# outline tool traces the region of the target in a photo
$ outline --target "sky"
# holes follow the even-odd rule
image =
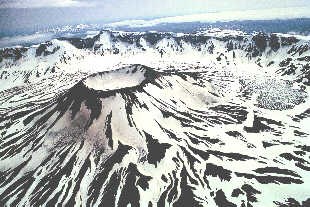
[[[274,9],[281,8],[285,11],[285,15],[279,14],[281,18],[299,17],[306,17],[310,16],[310,0],[100,0],[9,0],[0,0],[0,34],[5,33],[32,30],[40,30],[49,27],[60,26],[69,24],[90,23],[105,23],[116,22],[124,20],[161,18],[163,17],[202,14],[218,13],[222,14],[226,12],[226,16],[230,12],[235,12],[242,16],[242,12],[252,11],[256,10],[258,14],[260,10],[272,13],[272,18],[277,18],[277,14]],[[208,15],[203,17],[208,18]]]

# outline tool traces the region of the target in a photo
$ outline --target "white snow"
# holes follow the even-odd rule
[[[120,89],[125,88],[130,88],[136,86],[137,86],[142,83],[141,82],[145,80],[145,73],[144,69],[138,68],[137,71],[132,71],[136,68],[134,67],[125,67],[125,68],[114,71],[105,72],[100,74],[96,74],[95,76],[91,76],[87,78],[87,79],[83,81],[85,85],[89,88],[96,89],[94,90],[108,91]]]
[[[35,156],[43,155],[39,158],[32,158],[25,168],[27,172],[36,171],[33,184],[29,187],[21,203],[26,203],[45,174],[51,173],[60,153],[68,149],[68,153],[59,168],[63,167],[74,154],[76,158],[72,172],[67,176],[63,176],[58,185],[49,198],[60,192],[60,200],[66,202],[69,198],[61,189],[66,188],[72,181],[72,188],[68,189],[69,194],[73,192],[78,173],[88,155],[91,164],[81,182],[77,198],[84,206],[89,196],[89,186],[98,172],[97,167],[110,158],[117,148],[119,141],[132,148],[119,163],[113,166],[101,188],[98,201],[94,205],[98,205],[111,176],[115,173],[120,173],[121,181],[116,198],[117,203],[126,177],[124,170],[130,162],[136,164],[140,173],[152,177],[147,190],[137,187],[141,197],[140,204],[147,206],[150,200],[156,202],[164,190],[177,179],[181,179],[180,171],[184,167],[192,178],[197,174],[201,180],[196,184],[192,183],[194,193],[203,205],[215,205],[210,192],[222,189],[229,200],[241,206],[241,199],[248,199],[243,197],[234,198],[230,196],[233,189],[238,188],[245,183],[249,183],[263,194],[257,196],[257,206],[271,206],[274,200],[284,201],[287,197],[293,197],[299,201],[307,199],[310,179],[307,172],[297,167],[293,160],[286,160],[278,156],[282,153],[294,153],[299,145],[310,146],[309,117],[298,122],[292,121],[293,117],[309,108],[310,98],[306,97],[303,103],[286,110],[273,110],[259,106],[258,102],[263,98],[270,102],[269,98],[281,96],[283,103],[290,104],[294,97],[300,95],[295,90],[300,89],[302,84],[296,82],[291,86],[286,84],[286,80],[295,81],[296,76],[282,76],[277,73],[279,63],[287,57],[290,46],[283,47],[276,52],[267,51],[260,55],[262,67],[256,64],[257,58],[249,58],[243,49],[235,49],[235,59],[231,51],[227,51],[226,43],[211,37],[221,37],[241,35],[250,36],[239,32],[213,30],[204,32],[199,35],[211,35],[210,39],[199,48],[185,41],[181,41],[183,51],[179,51],[180,45],[172,38],[164,38],[154,45],[149,44],[143,37],[139,41],[145,51],[135,45],[118,41],[113,43],[109,32],[104,32],[95,45],[100,47],[98,51],[78,49],[66,41],[53,40],[49,51],[58,46],[59,50],[52,55],[35,57],[35,51],[38,45],[30,47],[23,58],[17,61],[5,60],[1,63],[0,73],[7,71],[7,79],[0,79],[0,87],[11,90],[1,91],[0,104],[0,113],[10,117],[31,108],[34,113],[43,106],[48,106],[45,115],[55,108],[54,102],[77,82],[82,80],[86,87],[96,90],[107,91],[139,86],[144,80],[147,69],[142,66],[132,66],[132,64],[140,64],[151,67],[158,72],[167,71],[171,72],[156,78],[153,83],[144,85],[142,91],[133,91],[134,101],[138,103],[131,106],[132,114],[126,112],[126,99],[119,93],[105,98],[99,97],[102,104],[101,112],[88,129],[84,129],[84,124],[90,116],[90,110],[83,102],[74,120],[69,109],[44,137],[45,130],[40,131],[42,148],[35,152],[30,151]],[[272,166],[292,170],[299,174],[304,183],[300,184],[262,184],[253,179],[238,177],[232,172],[230,181],[223,181],[217,177],[208,176],[208,187],[203,179],[206,163],[212,163],[233,172],[246,173],[258,175],[254,170],[261,167]],[[172,146],[166,152],[164,157],[156,166],[143,160],[149,151],[143,132],[151,134],[156,141]],[[253,127],[254,115],[281,122],[282,126],[267,124],[282,133],[279,137],[270,131],[265,131],[258,133],[247,133],[243,127]],[[10,119],[0,125],[12,123],[6,133],[20,135],[26,130],[36,130],[38,126],[31,128],[41,115],[39,115],[27,125],[22,124],[26,118]],[[15,156],[1,161],[0,169],[4,171],[27,160],[32,144],[28,144],[24,151]],[[209,150],[225,153],[238,153],[256,158],[248,160],[233,160],[223,156],[210,155],[208,159],[204,159],[197,153],[193,153],[190,148],[205,152]],[[232,112],[215,111],[212,107],[227,105],[235,107],[243,107],[247,113],[245,121],[234,123],[238,119],[230,116]],[[112,113],[111,124],[113,149],[107,147],[106,122],[107,116]],[[196,160],[193,171],[187,156],[182,149],[187,150]],[[7,144],[1,152],[11,147],[13,136],[4,138],[3,143]],[[55,153],[44,166],[37,168],[48,153]],[[195,143],[189,139],[188,133],[202,137],[199,143]],[[182,77],[175,72],[184,74],[191,72],[199,75],[198,79],[188,76]],[[307,133],[306,138],[293,135],[296,129]],[[45,124],[48,126],[61,113],[57,111]],[[232,137],[227,134],[228,131],[238,131],[242,136]],[[95,152],[98,147],[107,148],[98,158]],[[23,176],[26,171],[21,171],[10,184]],[[267,148],[263,147],[262,142],[274,143],[275,145]],[[307,39],[300,38],[298,45],[308,44]],[[207,51],[211,43],[215,45],[213,54]],[[232,120],[231,124],[217,124],[221,120]],[[208,138],[220,140],[216,143],[207,142]],[[108,50],[119,48],[119,53],[115,54]],[[57,65],[54,74],[47,69]],[[248,98],[242,95],[247,89],[250,93]],[[163,128],[176,135],[173,139]],[[30,74],[28,83],[24,82],[26,74]],[[271,60],[275,61],[275,65],[266,67]],[[293,142],[293,145],[284,145],[279,142]],[[168,112],[174,116],[164,116],[162,111]],[[169,178],[167,183],[162,181],[163,175]],[[221,61],[215,60],[222,52]],[[134,126],[129,126],[129,120],[134,121]],[[23,137],[18,140],[17,144],[24,142]],[[15,197],[11,196],[9,203],[12,203]],[[161,58],[159,50],[165,51]],[[28,108],[27,104],[32,102],[33,106]],[[86,143],[80,148],[82,139]],[[302,56],[310,55],[308,50]],[[181,37],[185,35],[180,33],[175,35]],[[179,193],[181,187],[176,183]],[[307,155],[302,158],[309,161]],[[173,171],[176,177],[170,177]],[[293,61],[300,56],[296,54]],[[309,94],[308,86],[305,94]],[[36,77],[37,71],[41,76]],[[2,190],[6,190],[7,184]]]

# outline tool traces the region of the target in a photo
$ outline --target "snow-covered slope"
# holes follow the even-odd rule
[[[310,135],[309,60],[309,40],[302,37],[263,33],[247,34],[241,32],[212,30],[207,32],[192,34],[158,33],[132,33],[103,31],[96,35],[84,39],[76,38],[61,38],[27,48],[23,47],[1,49],[0,134],[0,202],[8,206],[203,206],[309,206]]]
[[[309,40],[300,36],[298,37],[279,34],[265,34],[261,33],[249,34],[233,31],[224,31],[213,30],[194,34],[183,34],[148,32],[149,33],[134,33],[102,31],[97,35],[84,39],[78,38],[61,38],[30,47],[25,47],[5,48],[0,50],[1,79],[10,79],[10,83],[15,81],[24,82],[35,80],[42,75],[60,72],[60,73],[93,72],[105,70],[106,67],[119,67],[120,64],[134,64],[138,63],[154,67],[160,67],[160,68],[178,65],[184,63],[195,63],[199,62],[207,66],[214,67],[234,67],[257,66],[272,73],[276,70],[278,75],[292,75],[300,82],[304,82],[309,84],[308,74]]]

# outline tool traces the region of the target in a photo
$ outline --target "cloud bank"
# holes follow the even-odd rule
[[[209,23],[221,21],[223,22],[228,21],[232,21],[237,20],[235,21],[250,20],[264,20],[283,19],[306,18],[310,18],[310,7],[292,7],[290,8],[278,8],[266,9],[254,10],[236,11],[232,11],[216,12],[199,14],[178,16],[171,17],[159,18],[151,20],[129,20],[112,23],[107,25],[113,27],[125,26],[134,27],[148,27],[157,25],[163,23],[170,23],[193,22],[211,22]]]
[[[91,7],[96,5],[92,2],[83,1],[73,0],[6,0],[4,1],[0,1],[0,8],[4,9],[17,8],[36,8],[55,7]]]

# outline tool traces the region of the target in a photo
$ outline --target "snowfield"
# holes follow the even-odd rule
[[[224,30],[210,30],[203,32],[188,34],[179,33],[103,31],[89,34],[86,38],[59,38],[28,47],[20,46],[0,49],[0,204],[7,206],[213,206],[310,206],[310,97],[310,40],[303,36],[257,33],[249,34],[238,31]]]

